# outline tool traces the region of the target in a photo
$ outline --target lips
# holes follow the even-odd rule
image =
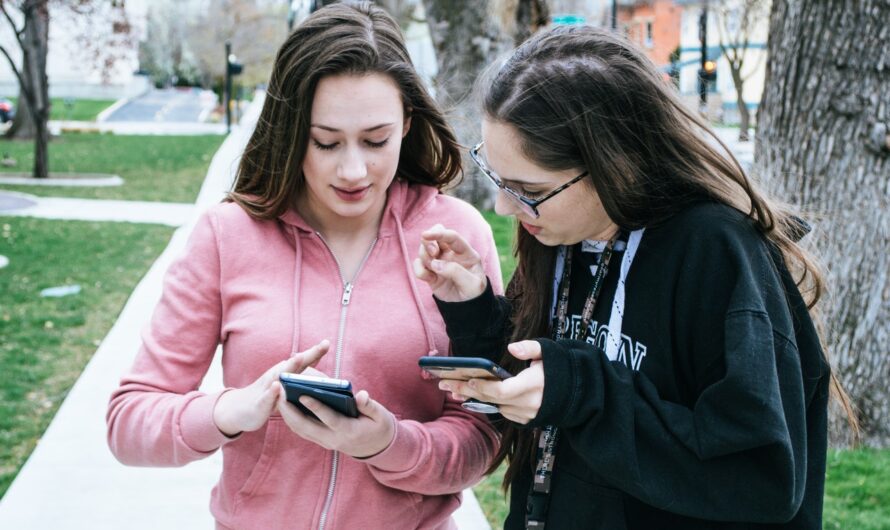
[[[334,187],[334,190],[340,199],[349,202],[356,202],[362,200],[366,195],[371,186],[366,186],[364,187],[348,189]]]
[[[524,222],[520,222],[521,225],[529,234],[534,235],[538,234],[541,230],[541,228],[537,226],[531,225]]]

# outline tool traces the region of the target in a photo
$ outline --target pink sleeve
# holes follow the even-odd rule
[[[481,478],[491,462],[498,444],[498,436],[484,415],[468,412],[449,397],[446,402],[442,416],[432,422],[422,423],[411,420],[402,420],[397,423],[396,435],[389,447],[377,455],[363,460],[380,483],[393,488],[428,495],[436,495],[456,493],[477,483]]]
[[[220,338],[221,312],[219,255],[214,227],[209,213],[199,219],[189,240],[185,254],[172,264],[166,274],[162,296],[155,309],[150,323],[143,332],[143,343],[129,373],[122,378],[120,385],[112,394],[107,413],[107,438],[110,449],[118,460],[129,465],[152,466],[179,466],[209,456],[229,439],[215,425],[212,416],[214,405],[222,392],[209,395],[196,391],[207,371]]]
[[[449,394],[446,399],[442,416],[433,421],[425,423],[409,420],[402,420],[397,423],[395,438],[387,449],[377,455],[364,460],[377,480],[390,487],[427,495],[437,495],[455,493],[474,485],[481,479],[491,462],[499,443],[499,435],[484,415],[470,412],[462,408],[459,402],[452,400]],[[479,230],[479,236],[472,243],[482,257],[484,269],[496,294],[503,294],[503,285],[498,254],[490,228],[484,222],[485,231]]]

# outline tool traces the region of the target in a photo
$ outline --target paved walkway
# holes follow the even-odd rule
[[[233,130],[214,157],[196,204],[176,213],[184,223],[175,233],[168,246],[135,289],[118,319],[72,389],[32,454],[0,503],[0,529],[19,530],[99,530],[212,529],[213,522],[208,509],[209,493],[217,478],[221,464],[221,453],[180,468],[137,468],[123,466],[113,458],[106,446],[104,416],[109,396],[117,385],[120,376],[129,368],[140,343],[140,333],[160,295],[163,275],[170,263],[183,249],[198,212],[220,201],[231,184],[237,162],[258,115],[261,98],[245,116],[244,125]],[[467,490],[462,506],[455,516],[461,530],[489,530],[473,493]],[[217,358],[201,388],[211,392],[221,387],[221,369]],[[83,201],[82,205],[89,211],[97,201]],[[127,211],[136,211],[127,200]]]
[[[177,227],[184,225],[193,219],[196,211],[196,205],[188,204],[135,201],[80,199],[42,197],[0,190],[0,215],[35,217],[50,219],[93,221],[111,221],[162,224]],[[23,208],[9,209],[4,208],[4,204],[15,201],[31,204]]]

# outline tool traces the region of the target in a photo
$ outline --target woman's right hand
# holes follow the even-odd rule
[[[458,302],[472,299],[483,293],[487,285],[487,280],[479,254],[455,231],[438,224],[421,234],[421,244],[418,257],[414,262],[414,271],[416,276],[430,285],[435,296],[444,302]]]
[[[283,372],[300,373],[316,364],[329,349],[330,345],[329,340],[323,340],[318,344],[285,360],[278,363],[270,368],[251,384],[243,388],[225,391],[218,399],[213,412],[213,420],[219,430],[227,436],[234,436],[242,432],[255,431],[264,425],[277,404],[278,396],[282,389],[278,376]]]

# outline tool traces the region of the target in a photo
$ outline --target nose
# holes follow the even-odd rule
[[[367,175],[367,164],[361,149],[355,148],[347,148],[338,166],[338,177],[345,181],[353,182],[363,180]]]
[[[518,205],[516,205],[514,200],[508,197],[504,191],[498,190],[496,194],[495,203],[495,212],[499,215],[503,216],[516,215],[519,211]]]

